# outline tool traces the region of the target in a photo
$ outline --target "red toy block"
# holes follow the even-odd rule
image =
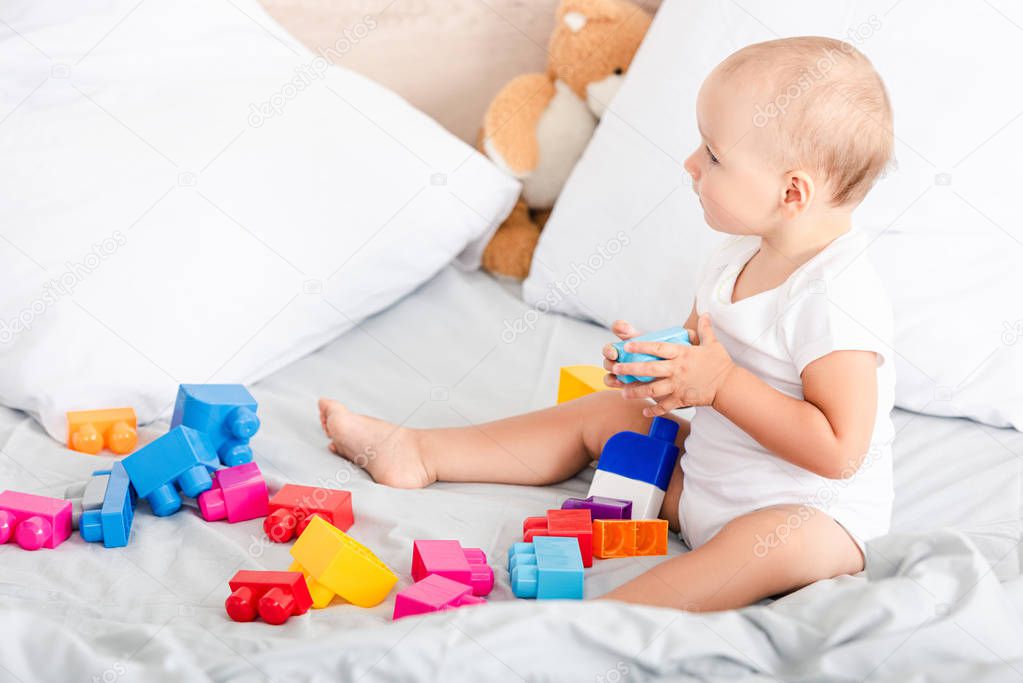
[[[281,543],[287,542],[303,532],[313,515],[319,516],[342,532],[350,529],[354,522],[351,493],[347,491],[287,484],[269,500],[269,514],[264,522],[264,530],[271,541]]]
[[[36,550],[40,548],[53,549],[65,541],[71,534],[72,501],[7,490],[0,493],[0,544],[4,544],[13,536],[20,547],[26,550]]]
[[[302,572],[260,571],[241,570],[230,580],[229,586],[233,593],[225,601],[225,609],[232,620],[242,622],[253,621],[257,614],[267,623],[277,625],[285,623],[290,616],[304,614],[312,606],[312,599]]]
[[[593,526],[594,555],[601,559],[641,556],[667,555],[667,542],[668,522],[662,519],[652,520],[595,520]]]
[[[459,542],[454,540],[416,540],[413,545],[412,572],[413,580],[418,582],[430,575],[438,575],[470,587],[476,597],[490,594],[494,583],[494,571],[488,564],[485,553],[479,548],[462,548]]]
[[[453,609],[467,605],[482,604],[486,602],[483,598],[470,594],[472,589],[466,584],[452,580],[438,574],[431,574],[397,594],[392,618],[396,620],[404,617]]]
[[[523,524],[523,541],[529,543],[537,536],[574,537],[578,539],[584,567],[591,567],[593,562],[593,530],[591,513],[589,509],[553,509],[548,511],[546,517],[528,517]]]

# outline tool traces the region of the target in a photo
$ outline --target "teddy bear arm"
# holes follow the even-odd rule
[[[539,162],[539,147],[537,139],[537,123],[556,93],[553,82],[544,74],[522,74],[506,84],[492,101],[484,117],[483,128],[483,147],[488,156],[498,165],[517,178],[523,178],[536,168]]]

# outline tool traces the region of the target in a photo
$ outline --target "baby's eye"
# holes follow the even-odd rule
[[[720,162],[717,158],[712,152],[709,147],[710,146],[705,146],[705,149],[708,155],[709,159],[712,164],[717,164]]]

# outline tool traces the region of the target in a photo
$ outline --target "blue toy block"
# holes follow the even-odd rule
[[[182,502],[176,486],[189,497],[196,497],[213,486],[208,466],[217,459],[208,438],[202,433],[186,426],[179,426],[121,461],[138,495],[148,501],[155,515],[163,517],[179,511]]]
[[[204,433],[208,438],[216,455],[224,466],[231,467],[252,461],[253,456],[249,441],[260,428],[260,421],[256,414],[258,404],[244,386],[236,384],[182,384],[179,388],[171,423],[172,428],[183,425]]]
[[[99,510],[88,510],[83,512],[80,522],[80,532],[83,539],[89,542],[97,542],[102,541],[105,547],[110,548],[123,547],[127,545],[133,520],[136,497],[123,463],[115,462],[108,473],[106,490],[102,506]]]
[[[509,570],[514,596],[521,598],[552,599],[583,599],[583,589],[584,569],[578,541],[573,537],[536,536],[531,543],[514,543],[509,550]]]
[[[663,342],[677,344],[690,345],[689,333],[682,327],[677,326],[641,335],[625,341],[621,341],[613,344],[618,353],[616,363],[629,363],[657,361],[664,359],[649,354],[626,352],[624,347],[626,343],[642,341]],[[638,381],[643,382],[651,381],[654,377],[623,375],[618,377],[619,381],[626,384]]]
[[[597,470],[611,472],[627,478],[651,484],[662,490],[666,490],[672,473],[678,459],[679,450],[675,442],[679,425],[673,420],[662,417],[655,417],[646,436],[637,432],[625,431],[614,434],[605,444],[598,461]]]

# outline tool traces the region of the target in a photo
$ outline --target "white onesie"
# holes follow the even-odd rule
[[[835,350],[863,350],[877,353],[877,410],[871,445],[860,469],[847,479],[827,479],[775,456],[729,420],[710,407],[696,407],[681,463],[685,481],[679,512],[682,539],[693,549],[705,543],[732,519],[764,507],[785,503],[801,506],[773,536],[759,540],[768,549],[806,519],[812,507],[824,511],[844,527],[859,544],[888,532],[893,498],[891,448],[894,432],[890,416],[894,399],[895,375],[891,356],[893,325],[891,305],[866,253],[867,240],[854,230],[833,241],[821,252],[797,269],[780,287],[731,303],[736,277],[760,247],[760,237],[745,236],[729,239],[708,261],[697,289],[696,308],[699,314],[709,313],[715,334],[736,363],[786,395],[803,399],[801,372],[813,361]]]

